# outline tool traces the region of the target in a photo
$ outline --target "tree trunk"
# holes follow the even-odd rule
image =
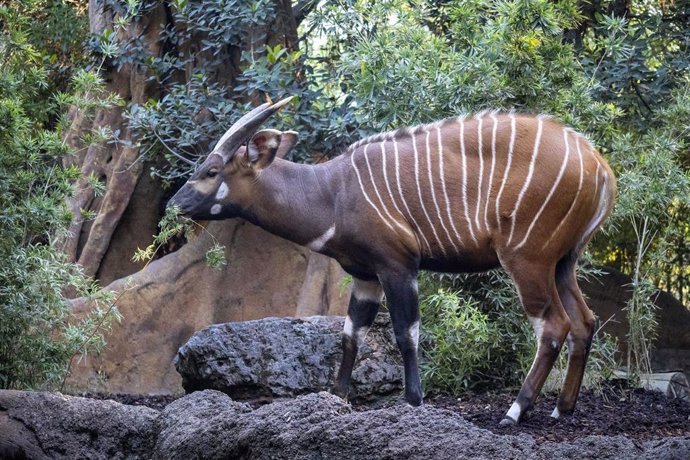
[[[105,285],[116,279],[142,269],[142,265],[131,261],[133,247],[146,247],[157,231],[156,224],[160,218],[166,194],[161,192],[142,199],[134,196],[141,174],[149,175],[150,165],[142,160],[133,133],[128,129],[122,106],[98,110],[91,118],[75,108],[70,109],[71,126],[65,134],[65,142],[78,153],[65,160],[65,164],[78,166],[82,173],[67,204],[73,216],[68,235],[63,241],[62,246],[69,259],[82,265],[86,274],[97,277]],[[90,33],[101,34],[106,30],[117,30],[116,44],[124,45],[134,39],[141,43],[149,56],[160,57],[165,53],[192,56],[195,68],[204,68],[204,63],[214,59],[222,63],[208,69],[207,80],[227,86],[230,93],[241,70],[241,46],[229,46],[221,50],[219,59],[216,50],[204,49],[204,36],[193,35],[190,40],[169,43],[161,32],[167,28],[184,33],[185,24],[176,23],[170,2],[160,1],[146,6],[139,17],[118,29],[117,16],[109,2],[102,0],[89,0]],[[112,67],[103,70],[107,86],[106,91],[119,95],[126,104],[143,104],[149,100],[157,100],[165,95],[165,88],[151,74],[145,64],[127,63],[118,68]],[[294,7],[289,0],[274,0],[275,14],[264,29],[253,32],[253,42],[245,46],[257,49],[264,44],[281,44],[291,50],[298,47],[297,24],[316,3],[311,1],[303,2]],[[107,128],[118,135],[118,142],[106,142],[83,145],[84,135],[100,128]],[[186,83],[193,77],[194,69],[191,65],[186,68],[173,71],[166,82]],[[94,181],[100,182],[106,191],[99,197],[93,187]],[[135,216],[140,222],[121,222]],[[112,252],[123,248],[128,250],[117,254]],[[150,191],[151,187],[138,187],[143,191]],[[144,209],[130,209],[143,204]],[[89,221],[85,215],[93,217]]]

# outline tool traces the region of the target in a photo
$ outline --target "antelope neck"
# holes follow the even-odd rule
[[[272,233],[302,245],[305,245],[332,231],[335,221],[335,187],[332,182],[330,172],[325,165],[304,165],[276,158],[273,163],[259,174],[254,185],[255,196],[244,217],[251,222]]]

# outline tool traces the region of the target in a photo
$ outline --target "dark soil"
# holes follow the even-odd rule
[[[552,419],[550,415],[556,403],[556,395],[540,397],[535,407],[519,425],[499,428],[499,423],[514,400],[515,393],[468,393],[458,397],[439,395],[427,397],[424,403],[458,413],[467,420],[496,434],[527,434],[533,436],[538,443],[549,441],[557,442],[568,441],[591,435],[622,436],[641,441],[671,436],[690,436],[690,403],[682,400],[671,400],[659,393],[637,389],[607,388],[599,396],[587,390],[581,394],[574,414],[557,420]],[[81,396],[99,399],[111,399],[127,405],[141,405],[160,410],[181,396],[170,395],[96,394],[82,394]],[[353,405],[357,412],[405,403],[397,398],[392,400]],[[270,401],[250,401],[251,405],[258,406]]]
[[[622,435],[635,440],[645,440],[670,436],[690,436],[690,402],[669,399],[660,393],[642,390],[610,389],[604,390],[603,395],[596,395],[590,391],[584,391],[579,397],[576,409],[573,415],[554,420],[549,416],[556,404],[556,395],[539,398],[533,410],[516,426],[502,427],[498,425],[507,410],[513,402],[515,394],[501,393],[467,394],[459,398],[439,396],[426,399],[428,404],[460,413],[465,419],[480,427],[497,434],[530,434],[539,443],[547,441],[561,442],[592,435],[602,435],[609,436]]]

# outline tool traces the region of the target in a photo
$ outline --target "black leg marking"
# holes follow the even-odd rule
[[[380,278],[385,291],[397,344],[400,350],[404,364],[405,382],[405,399],[413,406],[419,406],[422,402],[422,389],[418,366],[418,346],[419,312],[417,283],[416,272],[390,273],[382,274]]]
[[[364,338],[375,318],[379,308],[382,295],[382,290],[378,282],[367,282],[355,279],[348,309],[348,315],[346,319],[342,336],[342,344],[343,356],[334,387],[331,392],[346,400],[348,394],[352,373],[357,355],[359,344]]]

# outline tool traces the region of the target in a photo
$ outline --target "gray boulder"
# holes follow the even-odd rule
[[[149,458],[154,446],[157,433],[156,421],[160,412],[145,407],[129,406],[108,400],[95,400],[68,396],[57,393],[45,393],[2,390],[0,394],[0,458],[59,459],[128,459]]]
[[[341,358],[341,332],[345,321],[342,317],[318,317],[300,318],[270,318],[261,320],[213,325],[196,333],[179,350],[175,360],[175,367],[182,377],[186,392],[213,388],[239,400],[294,396],[328,389],[332,386]],[[388,314],[379,314],[359,352],[358,362],[353,373],[350,398],[362,400],[397,393],[402,389],[403,373]]]
[[[690,438],[675,437],[640,443],[621,436],[590,436],[569,442],[537,444],[530,435],[493,432],[479,428],[453,412],[428,406],[413,408],[403,403],[377,410],[355,411],[341,399],[326,392],[307,395],[266,405],[252,411],[221,393],[207,390],[189,395],[168,406],[161,415],[161,431],[154,458],[165,459],[333,459],[374,460],[403,459],[519,459],[526,458],[549,459],[557,458],[590,459],[610,458],[685,459],[690,451]]]

